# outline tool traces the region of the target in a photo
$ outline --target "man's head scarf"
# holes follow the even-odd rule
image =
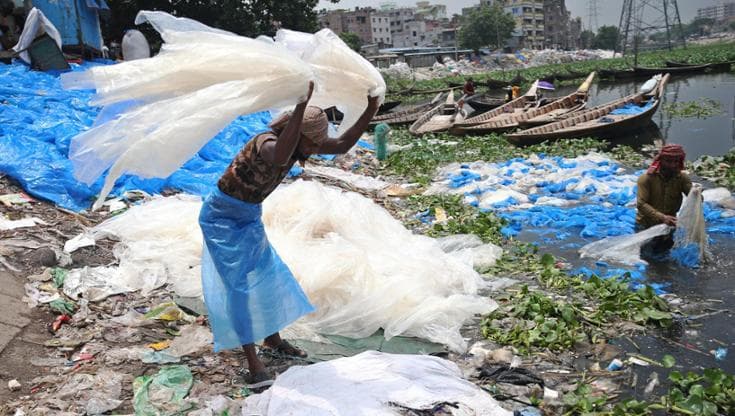
[[[654,159],[647,171],[648,174],[658,173],[660,166],[660,161],[662,157],[671,158],[676,158],[678,161],[678,169],[683,171],[686,155],[682,146],[677,144],[670,144],[663,146],[659,153]]]
[[[301,129],[301,134],[315,144],[319,145],[325,142],[328,138],[328,120],[326,114],[321,108],[314,106],[309,106],[305,109]],[[271,129],[279,130],[285,128],[291,116],[290,112],[281,115],[270,123]]]

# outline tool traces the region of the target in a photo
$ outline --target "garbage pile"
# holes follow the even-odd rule
[[[513,54],[495,53],[488,55],[474,56],[470,58],[465,57],[455,60],[449,57],[444,57],[442,63],[436,62],[431,67],[411,68],[404,62],[398,62],[380,70],[383,75],[387,77],[402,79],[428,80],[450,76],[459,76],[486,73],[490,71],[519,69],[551,64],[560,64],[580,61],[613,58],[613,51],[603,50],[579,50],[569,51],[548,49],[536,51],[524,49]]]

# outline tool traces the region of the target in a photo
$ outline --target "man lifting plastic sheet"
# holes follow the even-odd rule
[[[254,342],[264,338],[264,346],[284,354],[302,357],[306,354],[281,338],[278,331],[314,309],[292,274],[268,241],[261,218],[261,204],[286,176],[291,167],[298,161],[303,163],[311,154],[338,154],[347,152],[358,140],[379,107],[379,97],[369,97],[368,106],[356,123],[337,139],[327,138],[328,121],[325,112],[318,107],[307,106],[313,90],[313,83],[306,98],[289,114],[280,117],[271,123],[272,130],[258,135],[245,145],[219,180],[218,187],[204,202],[200,216],[200,222],[205,242],[202,264],[203,290],[215,343],[215,350],[228,349],[243,346],[248,363],[252,383],[262,383],[270,378],[255,349]]]

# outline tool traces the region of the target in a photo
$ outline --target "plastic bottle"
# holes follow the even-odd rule
[[[387,142],[388,134],[390,131],[390,127],[385,123],[381,123],[376,126],[375,131],[375,142],[376,156],[378,160],[385,160],[387,153]]]

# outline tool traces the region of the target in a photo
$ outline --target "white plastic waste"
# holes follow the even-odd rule
[[[313,175],[320,176],[330,179],[344,182],[356,188],[367,191],[380,191],[390,186],[390,183],[368,176],[356,174],[340,169],[326,166],[314,165],[305,167],[305,173]]]
[[[51,21],[37,8],[33,7],[27,15],[23,30],[16,45],[12,49],[17,52],[22,51],[19,55],[22,60],[29,64],[32,62],[29,54],[26,50],[33,42],[37,37],[45,33],[51,37],[60,49],[62,46],[62,39],[59,32]]]
[[[324,108],[334,106],[345,115],[337,131],[338,136],[354,124],[367,106],[367,96],[379,96],[382,104],[386,91],[386,85],[377,68],[348,46],[334,33],[328,29],[322,29],[314,35],[282,29],[276,33],[276,42],[295,53],[312,67],[317,78],[316,88],[310,104]]]
[[[437,241],[445,252],[453,255],[464,262],[473,265],[474,268],[479,270],[486,269],[493,266],[499,260],[503,253],[503,249],[491,243],[485,244],[478,236],[471,234],[457,234],[438,239]]]
[[[40,219],[36,217],[29,217],[17,220],[12,220],[8,219],[4,214],[0,214],[0,230],[5,231],[20,228],[34,227],[38,224],[46,225],[47,223]]]
[[[181,329],[181,334],[173,339],[169,347],[162,351],[176,357],[181,357],[193,354],[201,350],[210,346],[213,342],[213,338],[212,333],[209,328],[201,325],[191,324]]]
[[[133,29],[127,31],[123,37],[121,46],[123,59],[126,61],[149,58],[150,56],[150,47],[148,42],[144,35],[138,30]]]
[[[658,83],[661,79],[662,78],[661,74],[658,74],[653,77],[644,83],[640,88],[640,92],[643,93],[649,93],[654,90]]]
[[[382,327],[387,338],[398,335],[415,336],[446,345],[461,352],[467,347],[459,331],[462,325],[477,314],[489,313],[497,306],[490,298],[478,295],[478,290],[488,285],[467,261],[443,252],[436,240],[412,233],[380,206],[356,193],[348,193],[313,182],[299,182],[279,187],[264,203],[263,218],[270,241],[294,273],[317,311],[297,323],[304,331],[365,338]],[[122,241],[114,251],[120,263],[118,274],[126,276],[125,284],[132,286],[132,281],[150,286],[169,282],[180,295],[201,296],[201,286],[199,266],[202,239],[197,219],[201,203],[198,198],[179,196],[156,198],[100,224],[93,231],[98,238],[106,234],[114,235]],[[153,284],[145,283],[150,276],[154,277]]]
[[[184,17],[175,17],[165,12],[157,11],[151,11],[141,10],[137,15],[134,22],[137,26],[148,22],[156,31],[160,33],[165,42],[169,42],[169,36],[177,32],[205,32],[216,33],[224,35],[237,36],[236,34],[220,29],[210,27],[198,21]]]
[[[692,260],[692,265],[697,264],[706,258],[708,246],[708,240],[704,215],[704,209],[702,201],[702,184],[694,183],[688,195],[684,200],[680,209],[677,215],[677,224],[674,236],[674,251],[678,248],[687,249],[695,248],[694,252],[689,254],[697,258],[686,259],[685,262]]]
[[[727,188],[720,187],[718,188],[708,189],[703,191],[702,194],[705,202],[710,202],[721,206],[728,209],[735,209],[735,199]]]
[[[456,408],[445,408],[451,415],[482,416],[511,416],[513,412],[504,409],[486,392],[472,383],[463,379],[461,371],[453,362],[436,357],[421,355],[402,355],[368,351],[352,357],[336,359],[307,366],[295,366],[278,376],[274,384],[264,393],[250,396],[244,402],[242,415],[280,416],[285,415],[321,416],[332,415],[388,415],[401,414],[395,405],[418,411],[432,409],[436,404],[446,402],[458,404]]]
[[[627,265],[646,264],[648,263],[640,257],[640,249],[642,245],[656,237],[665,235],[670,232],[672,227],[665,224],[660,224],[635,234],[609,237],[586,245],[579,250],[581,258],[589,257],[605,261],[615,262]]]
[[[275,191],[263,204],[263,218],[270,241],[294,273],[317,311],[299,321],[320,333],[335,334],[358,338],[367,337],[382,327],[387,338],[399,335],[414,336],[446,345],[457,352],[466,349],[466,344],[459,332],[460,327],[475,315],[489,312],[497,306],[493,301],[476,293],[486,283],[469,265],[444,252],[434,239],[414,234],[373,201],[358,194],[345,192],[313,182],[298,181]]]
[[[124,213],[106,220],[92,229],[91,234],[97,239],[110,236],[121,241],[114,247],[113,252],[119,263],[119,268],[123,285],[134,290],[141,290],[145,293],[170,282],[177,295],[184,297],[195,297],[201,295],[201,259],[202,237],[198,222],[201,198],[189,195],[180,194],[169,198],[154,198],[144,204],[134,206]]]

